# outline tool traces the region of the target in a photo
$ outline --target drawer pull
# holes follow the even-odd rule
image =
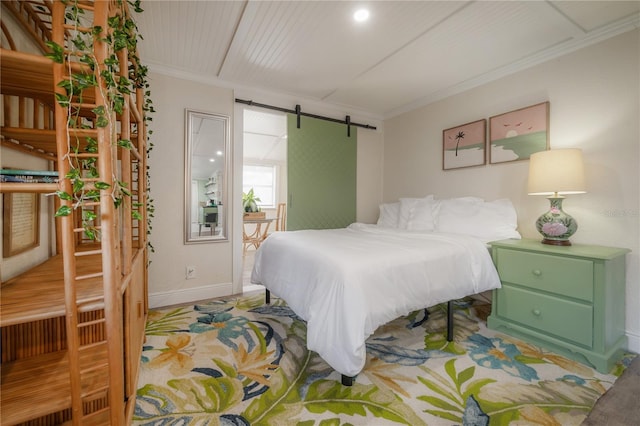
[[[538,309],[533,309],[532,312],[535,316],[539,316],[541,315],[541,311]]]
[[[542,271],[538,269],[534,269],[533,271],[532,269],[532,273],[534,276],[538,276],[538,277],[542,275]]]

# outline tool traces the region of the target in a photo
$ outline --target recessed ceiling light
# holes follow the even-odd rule
[[[214,158],[210,158],[209,161],[211,162],[215,162],[215,159]]]
[[[369,11],[366,9],[359,9],[354,13],[353,17],[356,22],[362,22],[366,21],[369,17]]]
[[[222,151],[218,151],[215,153],[219,156],[222,156],[223,154],[223,152]]]

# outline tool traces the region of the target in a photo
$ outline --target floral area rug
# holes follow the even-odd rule
[[[609,376],[540,348],[487,329],[470,300],[455,302],[455,342],[446,342],[446,304],[429,308],[428,319],[425,310],[417,311],[381,327],[367,341],[367,364],[351,387],[342,386],[339,375],[315,353],[305,349],[306,324],[280,299],[274,298],[269,306],[264,303],[264,293],[185,307],[153,310],[149,314],[139,379],[134,419],[134,425],[385,425],[389,424],[422,425],[578,425],[583,421],[597,400],[613,383],[632,359],[629,354]]]

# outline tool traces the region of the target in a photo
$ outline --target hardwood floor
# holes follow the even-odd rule
[[[243,293],[252,292],[250,291],[262,290],[264,287],[260,285],[256,285],[251,283],[250,279],[255,253],[255,249],[249,248],[246,252],[243,257]]]

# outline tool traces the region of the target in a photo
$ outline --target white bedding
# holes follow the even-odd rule
[[[253,283],[263,285],[277,296],[283,298],[294,312],[307,322],[307,345],[309,350],[316,351],[333,369],[346,376],[355,376],[363,369],[366,357],[365,341],[379,326],[408,313],[440,303],[500,287],[499,279],[486,245],[477,239],[463,235],[439,233],[419,233],[356,223],[342,229],[291,231],[274,233],[263,242],[256,253],[251,279]]]

